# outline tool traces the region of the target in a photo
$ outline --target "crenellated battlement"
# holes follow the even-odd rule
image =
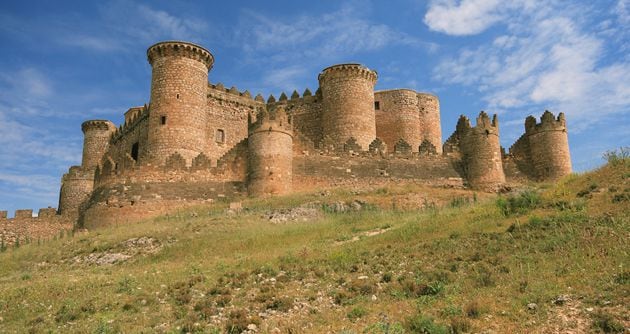
[[[230,88],[226,88],[224,84],[219,82],[215,84],[209,83],[208,86],[209,91],[208,94],[210,96],[217,96],[214,94],[219,93],[229,94],[237,97],[241,97],[250,100],[254,100],[254,99],[249,91],[250,90],[240,91],[235,85]]]
[[[89,120],[84,122],[83,122],[81,126],[82,131],[84,134],[88,132],[96,130],[101,131],[112,131],[116,128],[115,126],[111,121],[107,120]]]
[[[279,105],[285,105],[287,113],[291,113],[291,111],[295,106],[300,105],[316,103],[321,102],[321,91],[319,88],[316,92],[314,96],[311,92],[307,87],[301,96],[295,89],[289,99],[286,93],[282,92],[279,99],[277,101],[272,93],[267,100],[267,108],[273,108]]]
[[[331,79],[340,79],[352,77],[365,79],[374,83],[377,81],[378,75],[376,71],[372,70],[365,66],[360,64],[354,63],[349,63],[345,64],[341,64],[333,65],[324,69],[318,76],[320,86],[323,81]]]
[[[557,119],[551,111],[546,110],[543,114],[540,119],[540,123],[537,122],[535,117],[531,116],[528,116],[525,121],[525,129],[527,136],[538,132],[547,131],[566,131],[566,121],[564,113],[559,113]]]
[[[147,57],[150,64],[152,65],[156,59],[163,57],[186,57],[201,62],[206,66],[209,71],[212,67],[214,62],[214,57],[208,50],[203,47],[193,43],[180,41],[166,41],[157,43],[148,48],[147,53]]]
[[[248,132],[250,136],[254,133],[259,132],[267,132],[276,131],[285,133],[293,137],[291,120],[283,106],[280,105],[269,109],[265,108],[261,108],[257,114],[255,121],[250,117],[248,124]]]

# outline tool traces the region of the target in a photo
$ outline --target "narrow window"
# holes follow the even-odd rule
[[[178,94],[180,93],[176,94],[176,98],[179,99],[180,98],[180,94]]]
[[[139,143],[137,142],[133,144],[131,150],[131,157],[136,161],[138,160],[139,148]]]
[[[375,101],[374,104],[375,111],[376,110],[380,110],[380,103],[379,101]]]
[[[166,123],[166,116],[161,116],[161,125],[165,125]]]
[[[215,139],[217,143],[224,143],[225,141],[225,133],[223,129],[218,129],[216,130]]]

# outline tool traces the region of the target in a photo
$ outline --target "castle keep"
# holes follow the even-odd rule
[[[531,116],[525,120],[525,132],[506,154],[499,145],[499,120],[481,111],[474,125],[463,115],[459,120],[455,131],[443,144],[440,122],[440,109],[438,96],[406,89],[373,91],[379,75],[361,64],[338,64],[325,69],[318,75],[319,87],[314,93],[308,89],[265,99],[220,83],[210,84],[207,76],[215,63],[211,52],[196,44],[177,41],[156,43],[147,50],[147,58],[152,67],[150,102],[143,106],[130,108],[125,114],[124,123],[117,127],[108,120],[90,120],[83,123],[84,146],[81,166],[74,166],[62,177],[58,215],[78,219],[81,226],[90,227],[115,222],[123,222],[162,213],[173,208],[242,195],[265,196],[347,185],[369,185],[418,180],[428,183],[466,185],[474,189],[495,191],[508,182],[526,179],[539,180],[555,180],[571,172],[565,117],[562,113],[557,117],[546,111],[539,122]]]

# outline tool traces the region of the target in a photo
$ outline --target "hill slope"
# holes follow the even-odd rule
[[[0,332],[91,332],[95,333],[136,332],[224,332],[297,333],[447,333],[452,332],[579,333],[591,331],[622,332],[629,325],[630,241],[630,167],[626,159],[587,174],[567,178],[557,185],[541,185],[497,198],[492,195],[414,185],[359,191],[340,191],[242,202],[243,209],[229,209],[229,203],[194,208],[137,224],[118,226],[59,238],[39,245],[30,244],[0,252]]]

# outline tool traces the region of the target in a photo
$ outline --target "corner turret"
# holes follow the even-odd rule
[[[560,112],[557,118],[549,111],[545,111],[541,117],[540,123],[537,123],[534,117],[527,117],[525,124],[525,135],[529,143],[530,158],[535,175],[538,180],[553,181],[572,173],[572,168],[568,142],[568,138],[565,115]]]
[[[497,115],[494,115],[491,121],[489,117],[483,110],[476,119],[476,125],[472,128],[468,119],[462,116],[457,125],[457,132],[459,132],[460,143],[460,147],[462,154],[462,160],[466,177],[469,184],[473,189],[488,190],[497,190],[501,185],[505,183],[505,177],[502,164],[502,158],[499,140],[499,130]]]
[[[291,192],[292,188],[293,133],[291,121],[282,105],[268,111],[263,107],[258,114],[255,121],[249,120],[248,131],[248,192],[250,196],[287,194]]]
[[[112,134],[116,129],[115,125],[111,122],[107,120],[90,120],[83,123],[81,127],[84,135],[82,162],[81,167],[88,170],[92,170],[96,168],[109,147],[109,140]]]

